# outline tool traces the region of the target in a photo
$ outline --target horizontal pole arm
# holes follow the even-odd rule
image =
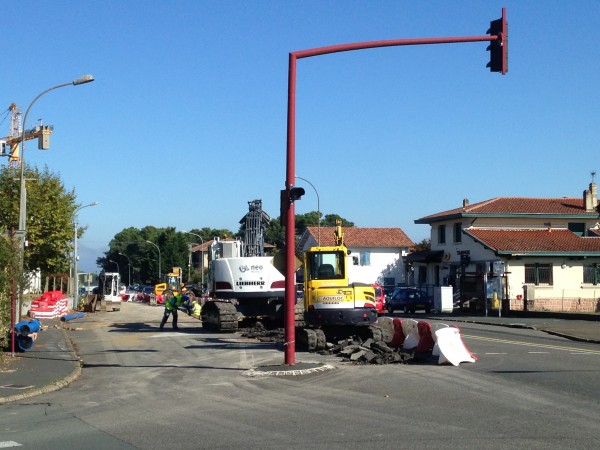
[[[322,47],[297,51],[290,53],[297,59],[328,54],[363,49],[395,46],[412,45],[442,44],[447,43],[475,42],[500,40],[500,36],[492,35],[486,35],[484,36],[450,37],[442,38],[424,38],[402,39],[384,40],[336,45]]]

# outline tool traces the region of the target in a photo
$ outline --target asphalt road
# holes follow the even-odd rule
[[[157,330],[163,310],[142,304],[126,304],[120,312],[91,315],[71,325],[70,335],[83,363],[82,376],[65,389],[0,407],[0,442],[17,442],[25,448],[113,448],[117,449],[286,448],[360,449],[391,448],[529,448],[599,448],[600,407],[597,381],[600,370],[600,346],[575,342],[536,331],[468,324],[460,324],[466,346],[479,357],[477,362],[456,367],[434,363],[357,366],[335,357],[297,352],[297,362],[331,364],[335,369],[297,376],[260,376],[249,369],[284,363],[284,354],[276,345],[260,343],[235,334],[216,334],[203,331],[195,319],[184,317],[180,332]]]

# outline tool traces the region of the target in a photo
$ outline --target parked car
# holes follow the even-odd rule
[[[389,291],[386,295],[386,305],[396,293],[402,289],[406,289],[406,287],[404,287],[396,286],[389,290]]]
[[[378,314],[384,314],[385,312],[385,305],[386,299],[384,290],[382,286],[378,284],[372,284],[372,286],[375,290],[375,297],[376,301],[375,306]]]
[[[150,297],[154,292],[154,287],[152,286],[143,286],[137,296],[138,301],[144,302],[148,302],[150,301]]]
[[[405,313],[415,313],[416,310],[425,310],[425,312],[429,314],[433,306],[433,299],[425,292],[416,288],[400,288],[393,293],[393,296],[387,301],[386,308],[390,314],[397,310],[401,310]]]

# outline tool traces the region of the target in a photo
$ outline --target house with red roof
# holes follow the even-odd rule
[[[501,306],[515,310],[578,311],[600,311],[600,220],[597,184],[593,180],[580,198],[565,197],[557,198],[499,197],[472,204],[464,199],[461,207],[423,217],[414,222],[431,225],[431,251],[414,253],[406,258],[408,273],[416,272],[414,278],[418,283],[435,286],[450,285],[454,286],[454,298],[462,305],[487,309]]]
[[[347,227],[343,228],[345,245],[350,251],[348,258],[349,278],[350,282],[377,283],[387,287],[391,287],[405,283],[406,272],[403,259],[416,246],[401,228],[371,228]],[[296,250],[298,255],[310,248],[314,246],[335,246],[334,232],[336,227],[307,227],[299,239]]]

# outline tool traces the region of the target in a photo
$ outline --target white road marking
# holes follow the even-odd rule
[[[6,448],[22,446],[23,445],[13,441],[0,441],[0,448]]]
[[[531,342],[515,341],[503,339],[479,336],[467,335],[460,335],[464,338],[467,338],[476,340],[492,342],[502,343],[525,346],[558,350],[565,351],[582,353],[589,354],[595,354],[600,355],[600,350],[586,349],[580,349],[582,348],[564,346],[532,343]]]

